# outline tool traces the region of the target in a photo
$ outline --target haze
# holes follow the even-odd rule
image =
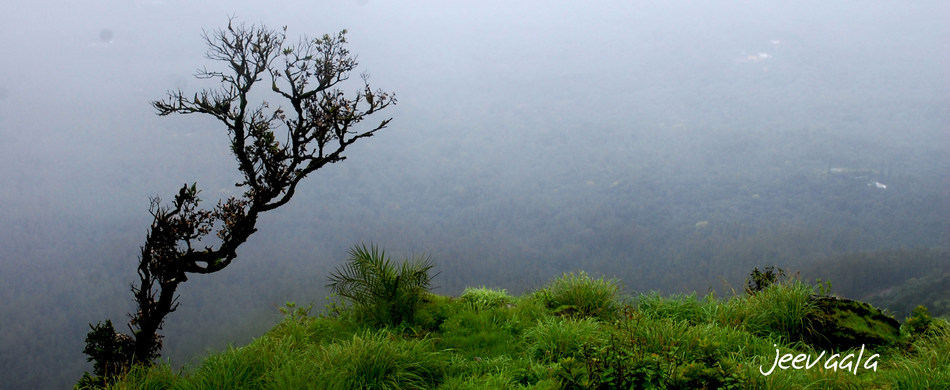
[[[65,3],[45,1],[8,5],[0,17],[0,289],[0,381],[11,388],[61,388],[70,386],[90,367],[81,351],[88,324],[110,318],[124,331],[138,253],[150,222],[149,196],[171,199],[181,184],[197,182],[206,204],[239,192],[224,127],[198,116],[157,117],[148,103],[175,88],[190,93],[213,85],[191,77],[196,68],[217,66],[205,58],[201,31],[225,27],[228,19],[288,28],[289,40],[347,29],[349,45],[374,86],[397,93],[398,105],[382,115],[395,118],[388,129],[348,150],[348,160],[317,171],[287,206],[265,215],[233,266],[215,275],[193,277],[181,287],[181,308],[167,319],[164,355],[177,367],[230,344],[241,345],[273,326],[285,301],[324,305],[326,277],[353,244],[374,242],[398,257],[426,253],[437,261],[439,293],[457,295],[465,286],[498,286],[516,294],[535,288],[563,272],[580,269],[621,279],[628,291],[690,292],[741,286],[752,267],[774,264],[836,281],[843,274],[822,274],[821,260],[854,253],[909,249],[946,252],[950,243],[950,70],[950,7],[945,1],[731,2],[649,1],[596,3],[479,1],[473,2],[292,1],[276,3],[139,0]]]

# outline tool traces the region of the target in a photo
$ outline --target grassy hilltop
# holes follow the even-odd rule
[[[416,267],[380,267],[377,274],[352,272],[355,268],[345,268],[337,274],[362,275],[367,284],[341,292],[358,298],[345,301],[328,299],[326,310],[314,316],[310,308],[287,304],[282,322],[250,344],[207,356],[200,364],[177,372],[167,364],[131,370],[109,389],[296,389],[317,388],[452,389],[725,388],[729,389],[834,388],[925,389],[950,388],[950,324],[944,319],[935,319],[919,308],[903,322],[898,335],[855,348],[821,347],[814,341],[828,335],[827,322],[815,322],[821,297],[828,297],[828,286],[756,271],[747,291],[730,297],[645,294],[621,295],[618,281],[592,277],[583,272],[565,274],[538,290],[516,298],[499,289],[469,288],[459,297],[438,296],[421,290],[425,283],[400,291],[400,280],[429,263],[414,263]],[[808,369],[771,369],[778,354],[807,355],[793,365],[798,367],[817,361]],[[873,332],[873,326],[847,319],[845,326],[859,332]],[[794,364],[791,356],[782,365]]]

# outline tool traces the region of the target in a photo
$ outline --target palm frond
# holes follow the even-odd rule
[[[328,288],[334,293],[350,300],[379,323],[396,325],[404,321],[411,320],[419,303],[430,287],[432,278],[429,273],[435,264],[428,257],[420,259],[406,260],[398,267],[386,256],[385,252],[374,245],[361,244],[350,249],[348,263],[338,268],[329,277]]]

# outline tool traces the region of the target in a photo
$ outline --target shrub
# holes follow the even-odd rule
[[[348,263],[330,274],[328,288],[334,293],[349,300],[356,306],[360,313],[368,315],[375,324],[395,326],[413,320],[416,310],[427,293],[434,275],[428,274],[435,266],[428,257],[404,261],[400,266],[395,265],[384,253],[375,246],[367,247],[362,245],[351,249]]]
[[[534,297],[548,307],[566,315],[573,314],[583,317],[611,318],[617,313],[617,296],[620,289],[617,280],[601,278],[595,279],[582,270],[578,273],[566,273],[556,279],[547,287],[535,292]]]
[[[933,318],[931,317],[927,308],[923,305],[919,305],[912,311],[911,316],[906,319],[904,326],[908,334],[913,337],[916,337],[926,332],[930,327],[933,322]]]
[[[118,375],[127,371],[130,367],[134,345],[134,340],[129,336],[116,332],[111,321],[106,319],[105,323],[99,323],[95,326],[90,325],[91,330],[86,337],[86,346],[83,352],[89,356],[86,360],[94,362],[94,377],[86,373],[75,387],[80,388],[97,388],[110,382]]]
[[[778,282],[780,282],[781,278],[785,278],[786,274],[784,269],[780,268],[776,270],[774,266],[766,266],[762,272],[756,266],[754,269],[746,280],[746,288],[745,290],[748,295],[753,295],[766,289],[770,286]]]

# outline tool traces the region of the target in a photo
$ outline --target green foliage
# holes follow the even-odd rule
[[[919,305],[912,311],[911,316],[906,319],[904,325],[907,332],[911,337],[916,337],[927,332],[930,328],[934,321],[930,315],[928,310],[924,305]]]
[[[310,316],[310,312],[312,309],[312,304],[305,307],[301,306],[297,306],[295,302],[287,302],[284,307],[278,308],[279,312],[284,315],[286,321],[291,321],[296,322],[301,320]]]
[[[461,295],[460,299],[465,302],[476,311],[494,308],[512,304],[515,300],[503,289],[491,289],[483,286],[478,288],[466,288]]]
[[[560,360],[556,373],[557,379],[562,383],[562,388],[569,389],[584,389],[593,388],[596,382],[591,379],[589,370],[586,364],[581,360],[571,357],[567,357]]]
[[[620,288],[617,280],[612,279],[608,280],[603,277],[596,279],[590,276],[585,271],[581,271],[576,274],[573,272],[564,274],[553,281],[546,287],[534,293],[534,297],[551,309],[559,309],[562,313],[573,314],[582,317],[596,317],[604,319],[610,318],[617,312],[617,298]]]
[[[819,295],[824,296],[830,296],[832,291],[832,284],[830,280],[822,281],[822,279],[818,278],[815,283]]]
[[[399,267],[374,245],[369,248],[363,245],[351,249],[348,263],[331,274],[327,287],[334,293],[349,300],[359,309],[360,313],[368,315],[374,324],[395,326],[405,322],[412,322],[417,309],[430,288],[433,276],[429,273],[435,265],[428,257],[404,261]]]
[[[746,294],[753,295],[764,290],[770,286],[778,282],[786,276],[785,270],[779,267],[776,271],[774,266],[766,266],[762,272],[756,266],[746,280]]]
[[[116,332],[111,321],[106,319],[105,323],[101,322],[94,326],[90,325],[91,330],[85,339],[86,345],[83,351],[88,356],[87,360],[94,363],[93,377],[86,373],[75,387],[82,389],[91,388],[98,388],[112,381],[115,376],[125,373],[129,368],[131,362],[134,345],[134,341],[131,337]]]

